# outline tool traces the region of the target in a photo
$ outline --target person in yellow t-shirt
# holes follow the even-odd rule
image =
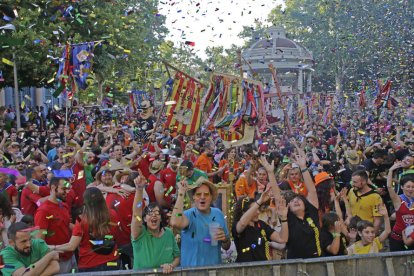
[[[361,254],[378,253],[383,247],[383,243],[391,232],[390,222],[387,210],[384,204],[380,204],[378,207],[378,213],[382,215],[384,219],[384,230],[377,238],[374,226],[371,222],[364,220],[358,222],[357,227],[358,234],[361,239],[347,248],[348,255]]]
[[[352,175],[352,188],[347,195],[349,202],[352,214],[352,216],[359,216],[363,220],[373,223],[376,233],[378,233],[382,222],[381,219],[381,215],[378,213],[377,206],[382,203],[382,199],[380,195],[373,190],[368,184],[368,174],[363,170],[357,170]]]

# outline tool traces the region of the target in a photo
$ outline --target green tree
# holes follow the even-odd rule
[[[87,92],[98,94],[101,100],[104,87],[108,86],[124,93],[134,81],[138,87],[145,87],[144,73],[147,62],[153,60],[157,55],[159,45],[163,42],[167,30],[164,25],[165,17],[157,14],[158,0],[132,1],[99,1],[91,0],[72,3],[64,1],[7,1],[7,4],[16,6],[19,16],[13,22],[17,30],[8,36],[22,39],[24,44],[13,49],[7,48],[2,51],[2,57],[11,57],[11,50],[16,51],[20,86],[55,86],[56,82],[51,81],[58,67],[58,61],[61,56],[62,49],[58,44],[73,43],[80,43],[92,41],[100,41],[103,43],[97,43],[94,51],[93,68],[89,82],[90,86]],[[10,68],[2,68],[9,76]],[[10,81],[3,84],[10,85]]]

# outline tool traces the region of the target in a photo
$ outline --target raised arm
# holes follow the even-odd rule
[[[301,150],[300,152],[299,150],[299,155],[296,155],[296,162],[299,166],[302,173],[302,174],[306,188],[308,192],[307,199],[314,207],[318,209],[319,208],[319,204],[315,185],[313,181],[309,171],[306,165],[306,157],[305,153]]]
[[[399,197],[395,191],[393,185],[392,187],[393,179],[393,174],[396,169],[401,168],[402,164],[401,160],[397,162],[395,162],[391,168],[389,170],[387,177],[387,186],[388,192],[389,194],[395,210],[397,211],[400,207],[401,205],[401,201]]]
[[[269,184],[272,190],[273,195],[276,199],[276,197],[280,197],[280,189],[278,185],[277,184],[276,178],[274,172],[274,161],[270,164],[264,156],[261,156],[259,160],[260,164],[264,167],[267,172],[269,180]]]
[[[143,209],[142,211],[143,205],[143,190],[146,184],[146,179],[141,174],[136,178],[134,179],[135,189],[135,196],[133,206],[133,214],[131,222],[131,235],[133,240],[136,240],[138,238],[142,231],[142,223],[143,217],[142,219]]]
[[[288,223],[287,219],[288,207],[287,207],[285,199],[282,197],[280,197],[275,199],[276,203],[277,213],[280,219],[281,225],[281,231],[279,232],[273,232],[273,233],[270,237],[272,241],[275,241],[279,243],[285,243],[288,241],[289,235]]]
[[[382,215],[384,220],[384,229],[382,233],[380,234],[379,239],[382,242],[384,242],[388,237],[391,232],[391,228],[390,221],[388,214],[387,208],[386,207],[383,203],[379,205],[378,209],[378,213]]]
[[[238,234],[242,233],[252,220],[255,215],[257,215],[257,212],[263,203],[269,200],[270,198],[269,190],[267,190],[262,193],[260,197],[257,201],[253,203],[253,206],[248,209],[242,216],[236,225],[236,230]]]
[[[178,194],[176,202],[173,210],[172,215],[170,222],[171,226],[177,229],[181,230],[185,228],[189,225],[189,221],[187,217],[183,214],[184,197],[188,189],[188,185],[186,181],[184,180],[183,180],[177,183],[179,189],[178,190]]]

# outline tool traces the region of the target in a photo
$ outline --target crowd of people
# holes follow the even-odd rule
[[[160,124],[151,129],[141,128],[136,114],[79,107],[69,110],[68,116],[58,110],[34,109],[22,116],[22,128],[16,128],[13,108],[1,108],[0,175],[0,267],[3,275],[41,275],[126,269],[154,269],[159,272],[169,273],[177,267],[209,266],[229,262],[247,262],[373,253],[414,249],[414,104],[404,103],[394,111],[358,110],[352,107],[345,111],[334,113],[328,124],[321,124],[323,114],[312,114],[306,122],[291,124],[289,133],[282,119],[257,132],[253,143],[227,148],[214,129],[206,129],[191,137],[183,136]],[[218,191],[220,187],[230,187],[226,198]]]

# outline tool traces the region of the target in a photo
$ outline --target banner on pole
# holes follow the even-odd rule
[[[201,95],[204,87],[200,82],[189,76],[188,76],[181,72],[177,72],[174,79],[171,96],[167,101],[168,105],[166,112],[167,119],[164,125],[165,128],[169,128],[173,132],[184,135],[193,135],[199,130],[201,122],[202,110],[202,106]]]
[[[253,128],[249,128],[249,136],[255,136],[250,135],[252,129],[254,130],[256,126],[262,126],[266,122],[264,102],[264,95],[261,82],[245,79],[230,75],[214,73],[211,78],[211,82],[209,90],[205,99],[205,113],[207,116],[205,122],[205,127],[216,130],[223,141],[235,143],[245,137],[247,126],[252,126]],[[225,146],[232,146],[226,142]]]

